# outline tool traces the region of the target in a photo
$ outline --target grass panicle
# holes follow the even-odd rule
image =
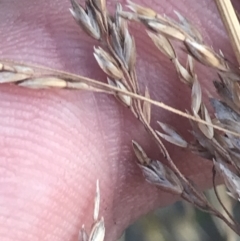
[[[135,140],[131,143],[137,160],[137,164],[141,169],[146,181],[166,191],[179,196],[202,210],[211,214],[221,219],[233,230],[240,235],[239,225],[230,215],[230,220],[210,203],[205,196],[192,181],[181,172],[172,159],[164,144],[165,141],[184,149],[211,161],[213,166],[213,184],[216,191],[215,180],[216,173],[222,176],[230,195],[237,200],[240,200],[240,112],[240,88],[239,84],[240,76],[239,68],[228,61],[221,51],[217,53],[214,49],[206,45],[200,33],[191,22],[179,13],[175,11],[178,21],[157,13],[153,10],[129,1],[127,6],[130,11],[124,11],[121,4],[117,4],[116,9],[113,15],[108,12],[105,0],[86,0],[85,6],[81,6],[76,0],[71,0],[70,13],[85,33],[97,41],[93,49],[93,54],[99,66],[106,75],[106,84],[85,77],[48,69],[11,62],[1,61],[0,68],[0,83],[9,83],[28,88],[58,88],[81,89],[112,94],[140,121],[159,148],[163,156],[154,161]],[[145,87],[145,93],[141,93],[136,68],[136,47],[134,38],[128,30],[128,24],[134,21],[146,28],[146,33],[155,45],[159,52],[171,61],[181,82],[191,89],[191,95],[190,112],[185,113],[159,102],[150,99],[150,90]],[[158,121],[161,130],[154,130],[151,122],[152,104],[189,119],[191,126],[191,131],[194,141],[189,143],[172,127],[165,123]],[[219,79],[213,82],[219,99],[209,98],[215,113],[215,117],[211,115],[204,101],[202,94],[201,82],[198,78],[195,68],[195,61],[216,70]],[[99,219],[100,192],[97,182],[97,187],[94,211],[93,224],[89,237],[83,227],[81,234],[83,240],[103,241],[105,233],[103,218]],[[178,57],[177,49],[174,45],[176,41],[181,43],[187,55],[187,63],[181,63]],[[233,29],[235,34],[233,39],[240,34],[240,29],[237,33],[239,23],[234,20]],[[227,210],[216,192],[217,197],[227,214],[229,214]],[[227,14],[227,25],[231,22]],[[218,0],[219,6],[223,6],[222,1]],[[166,164],[160,162],[164,157]],[[238,49],[238,45],[234,47]]]

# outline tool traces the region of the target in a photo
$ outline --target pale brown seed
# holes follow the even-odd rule
[[[197,42],[195,40],[188,38],[186,38],[184,42],[188,50],[193,56],[195,58],[200,62],[205,65],[216,68],[222,71],[229,71],[229,69],[228,65],[224,59],[219,55],[214,52],[214,51],[207,46]]]
[[[178,30],[177,28],[170,26],[164,24],[156,21],[152,21],[151,20],[147,21],[147,26],[151,29],[170,38],[173,38],[182,41],[184,41],[186,37],[184,33]]]
[[[194,81],[194,77],[192,77],[189,73],[186,68],[183,67],[180,63],[177,58],[176,58],[172,60],[173,64],[174,64],[179,78],[183,83],[188,85],[191,86]]]
[[[143,114],[145,119],[148,124],[150,124],[151,118],[151,104],[148,102],[144,101],[143,104]],[[150,98],[150,96],[148,88],[146,86],[145,91],[145,96],[146,98]]]
[[[106,17],[107,13],[104,13],[104,14],[100,12],[96,9],[94,5],[90,4],[89,4],[91,8],[94,18],[92,19],[95,19],[95,23],[99,25],[98,26],[101,32],[101,38],[103,34],[104,33],[108,33],[107,19],[110,19]]]
[[[159,121],[158,122],[158,123],[161,127],[168,135],[162,133],[158,131],[155,132],[160,136],[160,137],[169,142],[178,146],[185,148],[188,146],[188,143],[170,126],[166,124]]]
[[[128,69],[131,71],[134,69],[136,60],[136,51],[135,42],[134,40],[129,33],[128,29],[126,28],[125,27],[124,36],[123,53],[126,64]]]
[[[0,71],[5,72],[3,71],[12,72],[17,72],[14,67],[14,66],[6,64],[0,63]]]
[[[193,77],[197,74],[195,74],[194,65],[194,61],[192,56],[188,54],[187,59],[186,69],[191,76]]]
[[[0,83],[9,83],[14,82],[12,83],[25,80],[29,78],[29,75],[19,73],[11,72],[0,72]]]
[[[127,0],[128,5],[126,6],[128,7],[133,11],[140,15],[147,17],[152,17],[153,19],[156,15],[156,12],[149,8],[146,8],[132,2],[133,1]]]
[[[127,106],[130,107],[132,102],[132,98],[130,96],[119,93],[117,95],[122,102]],[[116,85],[119,89],[127,91],[127,89],[121,81],[115,80],[116,81]]]
[[[76,21],[82,28],[87,34],[96,39],[99,40],[101,36],[101,33],[99,27],[95,18],[94,14],[89,6],[88,7],[88,13],[86,13],[84,9],[75,1],[77,0],[71,0],[72,5],[72,9],[69,9],[72,15]]]
[[[172,137],[168,135],[162,133],[158,131],[155,132],[161,137],[161,138],[170,143],[180,147],[186,148],[189,145],[183,140],[178,138]]]
[[[148,165],[150,162],[150,157],[149,159],[147,155],[142,148],[137,142],[133,141],[132,140],[132,144],[134,152],[138,160],[138,163],[141,165]]]
[[[98,11],[103,13],[106,12],[106,0],[91,0],[96,8],[97,8]]]
[[[78,89],[91,91],[98,92],[103,92],[108,93],[108,91],[103,89],[97,88],[99,87],[94,87],[94,86],[90,84],[90,85],[86,83],[82,82],[70,82],[66,81],[66,88],[73,89]]]
[[[200,106],[202,107],[202,115],[204,116],[202,116],[205,121],[211,125],[207,125],[200,123],[198,123],[198,126],[199,128],[202,132],[208,139],[212,139],[214,135],[214,130],[212,126],[211,127],[212,122],[209,114],[207,109],[204,105]],[[195,112],[194,114],[195,116],[199,118],[200,118]]]
[[[25,80],[24,82],[17,84],[20,86],[36,89],[43,88],[50,88],[54,87],[61,88],[66,88],[67,86],[67,82],[65,80],[54,77],[43,77],[41,78],[37,78]]]
[[[140,22],[139,16],[137,14],[130,12],[124,11],[120,11],[119,14],[123,19],[133,21]]]
[[[9,64],[0,63],[0,83],[7,83],[23,81],[33,76],[34,74],[34,70],[31,68],[26,66],[14,64],[11,65]]]
[[[126,95],[125,95],[121,93],[116,92],[116,94],[115,95],[118,100],[123,104],[128,107],[130,107],[132,103],[132,98],[130,96]],[[124,84],[120,81],[116,80],[113,80],[109,78],[107,78],[108,82],[110,86],[116,87],[121,90],[127,91],[127,89]]]
[[[100,195],[99,182],[97,179],[96,186],[96,192],[94,202],[93,221],[95,222],[92,225],[89,237],[85,229],[84,225],[82,225],[82,228],[80,232],[79,233],[79,241],[103,241],[105,237],[105,228],[103,216],[101,219],[98,219],[99,214],[100,202]]]
[[[195,77],[192,88],[191,101],[191,106],[193,113],[197,114],[199,112],[202,101],[202,94],[201,87],[199,81]]]
[[[31,68],[31,67],[20,65],[14,64],[16,65],[12,65],[0,63],[0,72],[13,72],[18,73],[25,74],[30,76],[34,74],[34,69]]]
[[[206,125],[207,127],[208,132],[208,136],[206,136],[210,139],[212,139],[214,135],[214,130],[212,126],[211,127],[212,123],[212,120],[209,113],[207,108],[206,107],[205,105],[204,108],[204,113],[205,121],[211,125]]]
[[[105,51],[101,48],[100,47],[96,48],[94,46],[94,56],[96,59],[99,65],[106,74],[115,79],[121,79],[123,78],[123,74],[122,72],[118,66],[115,60]]]
[[[170,42],[167,38],[160,34],[155,34],[149,31],[147,31],[147,33],[152,40],[153,42],[160,51],[167,57],[171,60],[172,59],[176,58],[176,54]]]
[[[105,230],[104,221],[103,217],[93,225],[88,241],[103,241],[105,237]]]

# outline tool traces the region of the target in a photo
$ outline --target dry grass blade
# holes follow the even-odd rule
[[[240,27],[239,22],[234,9],[232,5],[230,0],[215,0],[215,1],[217,5],[224,24],[225,24],[226,29],[230,38],[233,49],[239,65],[240,65],[240,37],[239,39],[240,31]]]

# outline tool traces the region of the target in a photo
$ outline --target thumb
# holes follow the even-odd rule
[[[0,153],[0,204],[0,234],[3,241],[12,240],[54,240],[59,241],[76,240],[78,231],[84,222],[88,231],[92,222],[93,202],[96,178],[100,180],[101,199],[100,214],[106,219],[106,240],[115,240],[127,226],[141,215],[158,206],[166,205],[176,199],[145,182],[140,171],[135,165],[131,145],[132,138],[140,142],[154,158],[161,156],[144,131],[143,127],[134,119],[132,115],[109,96],[81,91],[53,90],[28,90],[6,85],[0,87]],[[0,11],[0,30],[2,34],[0,53],[2,58],[34,63],[80,74],[97,79],[105,79],[92,56],[92,45],[97,43],[85,36],[68,13],[69,2],[56,0],[48,1],[27,0],[17,1],[2,0]],[[148,86],[153,97],[180,109],[187,108],[189,101],[188,94],[179,82],[173,69],[164,58],[160,60],[155,48],[142,33],[134,30],[139,51],[138,79]],[[196,10],[193,20],[203,21],[205,38],[210,41],[216,40],[217,48],[221,48],[226,55],[233,54],[226,47],[228,43],[220,21],[215,18],[217,10],[214,5],[209,5],[206,17],[202,20],[202,12],[208,1],[196,3],[189,1],[182,2],[166,1],[161,6],[156,3],[156,11],[168,13],[173,7],[187,17],[190,15],[185,6]],[[210,172],[207,164],[191,156],[175,147],[171,147],[171,154],[181,171],[203,187],[210,186]],[[187,122],[180,123],[167,113],[154,108],[153,123],[158,119],[176,126],[182,132],[188,128]],[[205,80],[205,86],[209,86],[208,80],[212,78],[211,73],[200,73],[201,78]]]

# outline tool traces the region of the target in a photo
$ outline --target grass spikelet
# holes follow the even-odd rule
[[[89,236],[87,233],[83,224],[82,227],[82,228],[79,234],[79,241],[81,240],[84,241],[103,241],[105,237],[105,228],[104,219],[103,217],[99,218],[100,202],[100,195],[99,180],[97,180],[96,185],[96,192],[94,200],[94,201],[93,222]]]

